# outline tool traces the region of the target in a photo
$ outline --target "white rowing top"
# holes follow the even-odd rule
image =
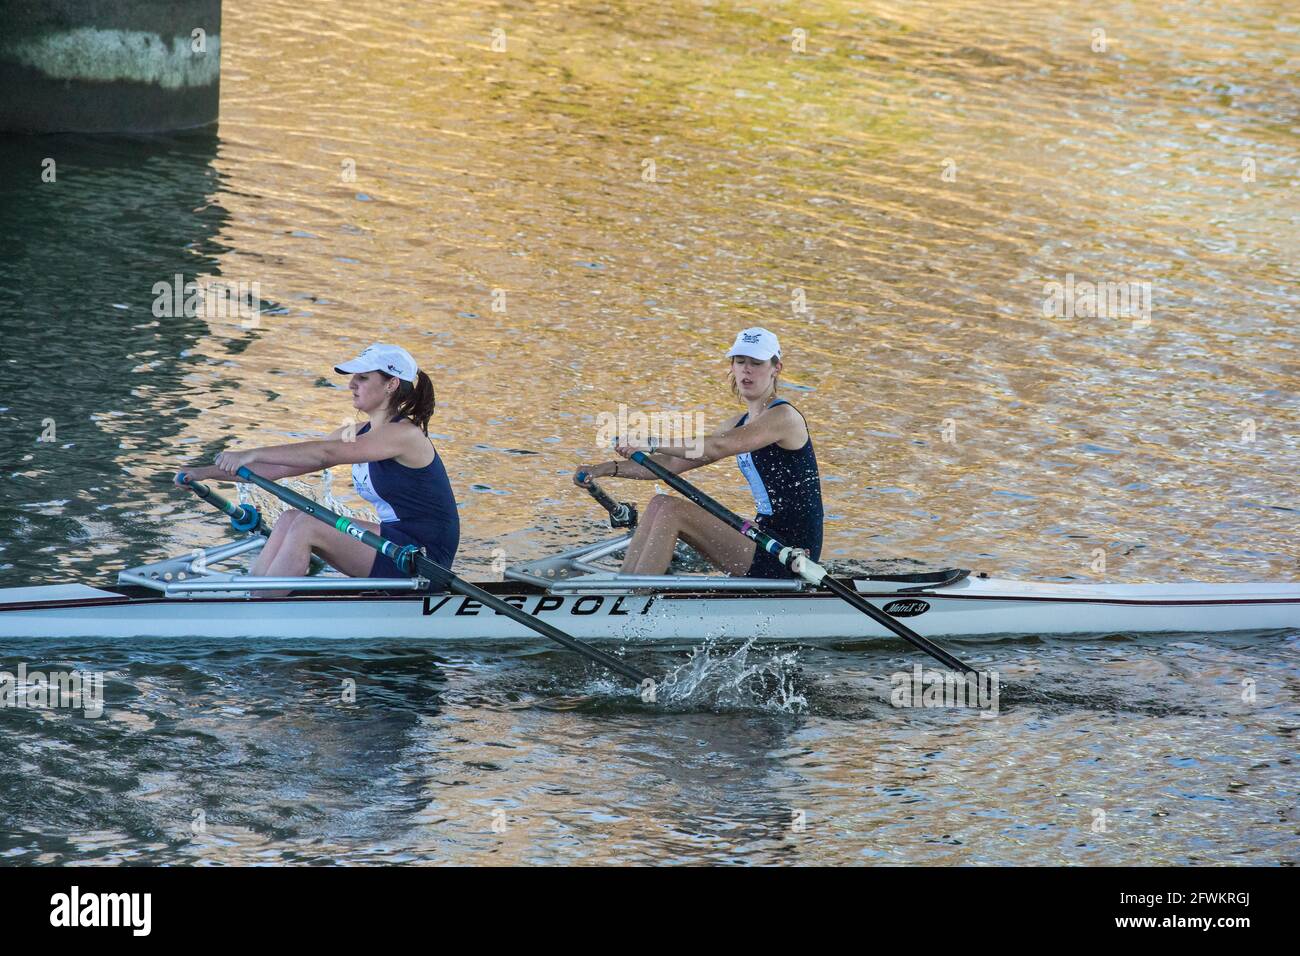
[[[353,480],[357,493],[374,507],[381,523],[396,522],[398,518],[394,506],[377,493],[370,476],[370,462],[362,462],[353,464],[352,471]]]
[[[746,452],[736,456],[740,471],[748,483],[757,507],[757,514],[768,516],[773,514],[769,493],[758,470],[753,461],[752,453]]]

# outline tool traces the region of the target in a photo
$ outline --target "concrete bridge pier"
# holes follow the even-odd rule
[[[163,132],[208,126],[217,122],[219,97],[221,0],[0,0],[0,131],[45,132]]]

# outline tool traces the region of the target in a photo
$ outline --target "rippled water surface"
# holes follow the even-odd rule
[[[1005,685],[997,719],[954,710],[895,710],[886,674],[912,667],[899,647],[712,649],[711,675],[685,699],[647,706],[565,654],[522,645],[442,652],[403,643],[303,646],[199,641],[48,645],[34,664],[104,670],[108,708],[99,720],[46,711],[10,710],[0,747],[6,766],[0,851],[9,862],[423,862],[1180,863],[1291,863],[1296,859],[1294,635],[1195,636],[1170,644],[1122,639],[1044,642],[1025,638],[962,648],[976,664],[997,660]],[[691,667],[686,652],[635,655],[637,662],[660,673]],[[1261,691],[1253,704],[1242,701],[1241,674],[1252,675]],[[6,640],[3,659],[33,656],[31,647]],[[348,680],[355,681],[356,702],[343,698]]]
[[[1289,4],[1059,2],[450,4],[398,0],[378,7],[226,0],[220,132],[176,139],[3,139],[0,151],[0,585],[112,579],[124,567],[226,538],[209,511],[167,485],[168,473],[229,446],[305,439],[352,419],[334,364],[375,339],[405,343],[438,383],[435,432],[463,509],[461,569],[472,576],[595,538],[602,518],[567,481],[577,464],[597,459],[596,415],[619,407],[731,415],[720,356],[738,328],[761,322],[782,335],[788,394],[810,419],[825,480],[831,561],[900,559],[1030,578],[1239,581],[1300,579],[1295,542],[1300,451],[1296,61],[1300,27]],[[1300,855],[1294,763],[1300,706],[1297,630],[1232,636],[1017,638],[963,643],[963,654],[1004,674],[1001,716],[891,708],[888,676],[917,660],[901,643],[630,651],[645,668],[679,673],[682,696],[653,709],[571,657],[537,644],[446,648],[390,642],[20,641],[0,635],[0,668],[78,666],[107,672],[105,716],[1,710],[0,854],[9,862],[438,862],[1293,863]],[[154,316],[155,283],[184,278],[259,283],[260,320]],[[1151,319],[1044,317],[1045,282],[1149,281]],[[719,498],[749,511],[739,473],[725,463],[693,474]],[[46,157],[58,160],[57,183],[39,181]],[[331,490],[354,506],[340,468]]]

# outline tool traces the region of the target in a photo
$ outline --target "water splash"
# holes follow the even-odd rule
[[[801,672],[797,651],[774,652],[769,648],[756,648],[759,636],[755,635],[737,647],[721,645],[713,638],[693,650],[685,662],[669,671],[658,685],[658,704],[672,709],[759,710],[773,713],[800,714],[807,712],[808,701],[797,685]]]

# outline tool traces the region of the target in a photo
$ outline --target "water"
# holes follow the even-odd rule
[[[1296,855],[1294,633],[1241,636],[1188,636],[1172,644],[1124,639],[1012,640],[963,647],[976,662],[998,661],[1006,683],[997,720],[958,710],[896,710],[888,704],[888,673],[911,670],[911,655],[891,647],[775,648],[747,660],[762,678],[744,683],[723,649],[714,649],[716,673],[698,685],[680,678],[661,706],[649,706],[567,654],[528,645],[437,651],[401,642],[332,644],[323,649],[265,642],[133,641],[128,645],[52,642],[34,663],[104,670],[109,708],[98,721],[63,712],[5,711],[2,858],[11,863],[351,862],[642,863],[646,862],[853,863],[1291,863]],[[636,655],[649,669],[698,671],[683,653]],[[5,640],[1,660],[32,656],[31,647]],[[1257,680],[1257,702],[1242,701],[1241,674]]]
[[[294,441],[343,424],[349,407],[331,366],[377,338],[405,343],[436,379],[439,407],[432,426],[461,500],[463,572],[487,575],[493,560],[524,561],[602,534],[600,517],[567,480],[578,464],[598,459],[596,415],[619,406],[732,415],[719,358],[737,328],[763,322],[783,337],[789,392],[811,422],[826,482],[828,558],[972,567],[1007,576],[1116,580],[1296,580],[1297,387],[1294,24],[1281,4],[1016,3],[662,4],[647,8],[396,3],[339,13],[285,0],[226,9],[220,132],[171,140],[54,138],[0,141],[0,586],[92,579],[224,536],[209,510],[168,486],[169,472],[232,445]],[[671,699],[653,708],[568,655],[536,645],[447,649],[382,643],[0,642],[0,668],[60,662],[108,672],[106,716],[1,710],[0,752],[15,772],[0,787],[0,850],[8,861],[564,861],[1290,863],[1296,859],[1297,631],[1249,635],[966,642],[959,651],[1005,674],[1001,715],[892,709],[888,678],[917,660],[903,645],[715,647],[632,653],[645,668],[678,674]],[[1149,280],[1152,321],[1043,317],[1044,282]],[[260,319],[154,316],[154,285],[175,276],[259,283]],[[723,464],[693,474],[719,499],[748,510],[740,474]],[[1105,54],[1091,49],[1096,24],[1114,40]],[[621,497],[645,497],[647,485],[614,484]],[[57,160],[57,182],[40,182],[44,159]],[[332,491],[354,507],[341,468]]]

